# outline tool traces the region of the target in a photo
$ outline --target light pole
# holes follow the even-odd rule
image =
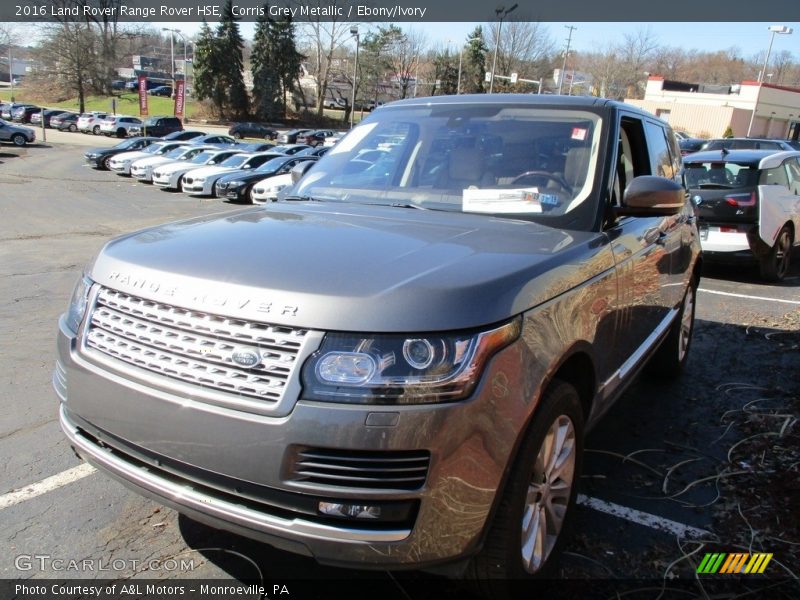
[[[776,34],[793,34],[793,29],[786,26],[782,26],[775,25],[767,28],[771,32],[770,41],[764,63],[763,67],[759,74],[758,80],[759,84],[763,82],[765,77],[772,46]]]
[[[176,30],[168,28],[162,28],[162,31],[170,31],[170,40],[171,62],[171,67],[172,89],[174,93],[175,87],[175,73],[174,50],[174,34]],[[185,43],[184,46],[185,49]]]
[[[457,91],[457,95],[460,95],[460,86],[461,82],[462,72],[463,52],[466,46],[466,43],[461,49],[459,55],[459,66],[458,70]],[[467,39],[467,44],[468,44],[481,39],[477,37]]]
[[[567,41],[567,44],[563,59],[561,73],[559,78],[558,95],[562,94],[563,85],[563,81],[565,76],[567,58],[569,53],[571,42],[572,33],[577,27],[569,25],[570,26],[564,25],[565,28],[569,29],[569,33]]]
[[[769,26],[767,30],[771,32],[770,40],[763,67],[759,73],[758,80],[758,91],[753,106],[747,132],[747,137],[750,137],[755,118],[762,86],[768,65],[771,50],[774,40],[776,34],[793,34],[793,29],[789,27],[780,25]]]
[[[353,128],[354,124],[354,118],[356,94],[356,86],[358,70],[358,62],[360,38],[359,33],[358,26],[353,26],[350,30],[351,35],[355,36],[356,44],[356,50],[354,66],[354,71],[352,89],[352,96],[350,118],[350,127]]]
[[[507,10],[505,7],[498,7],[495,11],[499,21],[497,38],[495,41],[495,45],[491,75],[489,93],[491,94],[493,90],[493,85],[495,73],[498,50],[500,44],[502,23],[505,17],[512,12],[519,6],[515,4]]]

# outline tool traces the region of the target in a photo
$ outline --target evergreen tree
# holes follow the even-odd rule
[[[219,76],[222,69],[219,50],[216,38],[204,19],[195,48],[193,69],[194,89],[196,97],[201,100],[210,99],[219,115],[223,116],[225,100],[224,88],[220,85]]]
[[[217,77],[219,84],[226,96],[225,107],[237,118],[245,118],[249,111],[249,101],[243,78],[243,53],[244,41],[240,33],[238,24],[233,13],[233,0],[227,0],[217,31],[216,44],[219,54],[224,60],[223,68],[218,72]]]
[[[283,95],[282,102],[284,117],[289,96],[295,87],[299,88],[299,78],[301,70],[301,63],[307,58],[297,50],[294,26],[289,16],[276,22],[274,26],[276,55],[276,67],[282,86]]]
[[[488,49],[484,40],[482,27],[479,24],[468,37],[466,48],[464,51],[464,58],[462,70],[462,82],[461,89],[462,93],[484,93],[485,89],[484,85],[486,68],[486,56]]]
[[[258,18],[254,37],[251,58],[251,66],[253,78],[253,109],[259,119],[270,121],[275,120],[281,116],[284,112],[280,73],[276,63],[277,50],[276,45],[276,23],[269,15],[266,5],[264,15]]]

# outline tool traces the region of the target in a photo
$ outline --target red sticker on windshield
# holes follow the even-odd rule
[[[586,139],[587,129],[583,128],[573,128],[572,132],[572,136],[571,136],[573,140],[578,140],[582,141]]]

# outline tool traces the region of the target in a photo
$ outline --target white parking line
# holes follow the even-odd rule
[[[685,538],[701,538],[712,535],[708,531],[690,526],[668,519],[598,499],[579,494],[577,498],[577,503],[583,506],[654,529],[664,531]]]
[[[800,305],[800,301],[782,299],[765,297],[755,296],[733,293],[706,289],[700,287],[698,291],[713,294],[746,299],[784,303],[796,305]]]
[[[0,510],[4,509],[17,504],[31,499],[79,480],[95,472],[97,470],[87,462],[74,468],[67,470],[38,482],[0,496]]]

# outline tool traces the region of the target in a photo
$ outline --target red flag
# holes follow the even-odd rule
[[[138,77],[139,104],[139,108],[140,116],[148,116],[148,106],[147,83],[147,77],[142,75]]]
[[[182,120],[184,116],[185,94],[185,81],[181,79],[175,82],[174,103],[174,115]]]

